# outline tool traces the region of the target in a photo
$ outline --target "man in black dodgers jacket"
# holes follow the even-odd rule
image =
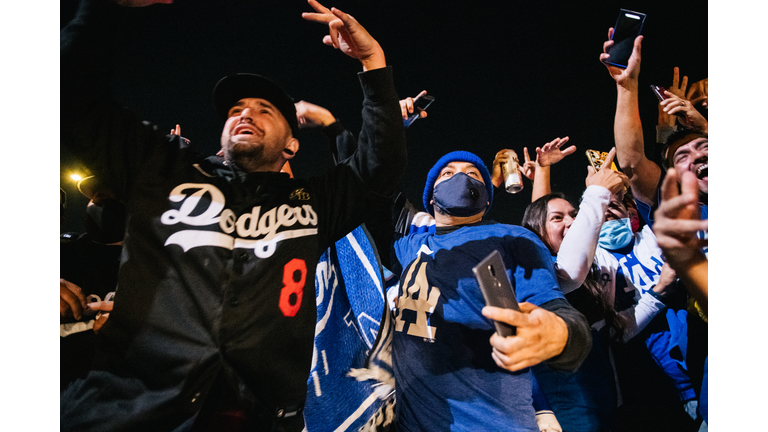
[[[351,16],[309,0],[316,12],[302,14],[307,20],[330,25],[324,42],[361,61],[364,70],[358,75],[364,92],[363,123],[357,152],[326,175],[307,181],[292,179],[279,169],[298,151],[298,142],[293,136],[298,128],[293,100],[269,79],[243,73],[222,79],[214,90],[216,107],[226,121],[221,138],[224,157],[202,158],[185,146],[179,136],[166,136],[114,102],[108,94],[111,42],[119,7],[106,0],[84,0],[76,18],[61,32],[61,144],[80,156],[97,176],[123,197],[129,217],[114,308],[100,333],[100,366],[60,396],[61,430],[200,430],[219,413],[234,409],[253,430],[302,430],[302,409],[312,354],[316,311],[314,273],[321,251],[362,223],[365,202],[391,195],[405,167],[405,138],[399,103],[381,47]]]

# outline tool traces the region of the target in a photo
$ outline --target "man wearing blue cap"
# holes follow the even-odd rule
[[[92,171],[124,200],[129,215],[114,308],[101,331],[97,364],[85,378],[72,384],[60,399],[61,431],[240,431],[302,431],[307,379],[311,366],[316,315],[314,273],[321,252],[363,222],[368,201],[391,196],[405,166],[405,142],[399,100],[381,47],[354,18],[336,9],[329,10],[313,0],[308,1],[317,13],[303,13],[303,18],[329,26],[324,42],[361,61],[363,72],[359,74],[364,96],[359,150],[328,173],[308,181],[293,178],[279,170],[298,150],[296,113],[293,100],[274,82],[258,75],[240,74],[221,79],[214,92],[215,107],[224,123],[221,138],[223,157],[197,155],[178,135],[166,136],[153,126],[142,122],[109,96],[110,43],[121,8],[106,0],[83,0],[77,16],[61,33],[61,144],[78,156]],[[170,3],[170,0],[118,0],[120,4]]]
[[[532,379],[529,367],[544,361],[554,368],[575,370],[585,358],[591,343],[586,319],[566,302],[558,286],[549,252],[535,234],[521,227],[482,220],[494,199],[490,173],[480,158],[470,152],[456,151],[443,156],[429,172],[423,196],[424,208],[435,217],[435,232],[395,235],[391,270],[401,276],[395,311],[395,329],[392,348],[397,400],[397,431],[453,430],[538,431],[532,399]],[[521,311],[487,307],[471,269],[494,250],[500,252],[515,288]],[[497,334],[492,320],[502,321],[517,327],[516,336],[502,337]],[[400,220],[411,220],[406,214],[414,210],[405,205]]]

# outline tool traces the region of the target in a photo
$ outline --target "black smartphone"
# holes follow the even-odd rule
[[[619,67],[626,68],[633,49],[634,42],[637,36],[641,35],[646,15],[643,13],[621,9],[616,22],[611,40],[615,43],[607,49],[607,53],[611,56],[604,63]]]
[[[486,305],[502,308],[511,309],[519,311],[519,307],[514,289],[511,282],[507,276],[505,265],[498,250],[495,250],[473,268],[474,273],[482,292]],[[516,327],[502,322],[494,321],[497,333],[503,337],[516,335]]]
[[[434,100],[434,97],[426,94],[417,97],[414,101],[414,109],[413,113],[410,113],[407,119],[404,120],[405,127],[409,127],[413,122],[420,118],[421,111],[425,111],[431,104]]]

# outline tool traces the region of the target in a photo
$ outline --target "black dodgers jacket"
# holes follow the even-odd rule
[[[106,1],[86,1],[76,17],[61,33],[61,145],[80,156],[97,177],[124,197],[129,216],[114,309],[101,332],[100,364],[85,380],[76,382],[61,397],[61,430],[186,430],[216,381],[224,373],[235,374],[259,402],[270,409],[300,405],[305,398],[316,319],[314,273],[321,251],[363,222],[365,201],[391,195],[404,170],[406,154],[403,125],[390,67],[358,74],[364,92],[363,123],[357,152],[326,175],[307,181],[292,179],[285,173],[245,173],[215,157],[205,159],[183,145],[179,137],[168,137],[113,101],[108,93],[111,33],[118,8]]]

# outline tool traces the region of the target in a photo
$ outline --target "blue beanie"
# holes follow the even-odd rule
[[[434,210],[430,202],[432,200],[434,185],[443,168],[452,162],[467,162],[473,164],[480,172],[487,190],[489,204],[486,208],[486,213],[493,202],[493,189],[494,189],[489,171],[481,159],[474,154],[466,151],[455,151],[445,155],[437,161],[428,174],[425,187],[423,194],[423,204],[427,212],[434,216]]]

